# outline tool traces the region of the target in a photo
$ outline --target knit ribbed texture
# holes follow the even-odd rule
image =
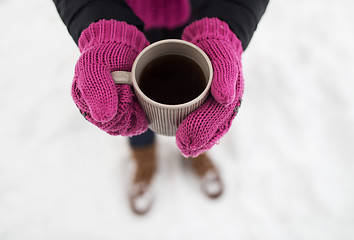
[[[82,33],[79,39],[79,47],[81,54],[75,68],[75,74],[72,87],[72,96],[77,106],[86,119],[103,130],[110,134],[115,135],[131,136],[139,134],[147,130],[148,122],[142,109],[138,103],[134,93],[130,85],[119,85],[114,83],[111,72],[120,70],[123,71],[131,71],[132,65],[139,52],[149,44],[144,35],[135,27],[124,22],[120,22],[113,20],[100,20],[99,22],[93,23],[86,29]]]
[[[241,68],[240,61],[241,63],[242,46],[240,41],[226,23],[216,18],[204,18],[204,19],[197,21],[186,27],[182,35],[182,39],[193,43],[202,49],[208,56],[212,63],[214,75],[211,87],[211,92],[214,97],[220,104],[227,105],[233,102],[233,100],[240,97],[236,93],[236,83],[241,85],[243,90],[243,82],[239,81],[239,79]]]
[[[191,156],[195,157],[213,147],[229,129],[233,120],[237,113],[240,105],[244,89],[244,81],[242,72],[241,57],[243,50],[240,42],[234,33],[232,33],[227,24],[215,18],[205,18],[189,25],[183,32],[182,38],[195,44],[201,48],[209,57],[213,67],[214,76],[212,82],[211,90],[212,96],[196,110],[189,115],[179,126],[176,133],[176,142],[183,155],[187,157]]]
[[[146,31],[152,28],[163,28],[172,29],[183,26],[188,20],[190,16],[191,12],[191,8],[189,0],[125,0],[126,2],[136,15],[144,22]]]
[[[233,120],[237,113],[237,108],[241,102],[236,100],[228,106],[224,106],[220,104],[211,96],[209,96],[205,103],[187,117],[179,126],[176,132],[176,143],[182,154],[186,157],[195,157],[204,152],[212,148],[227,132],[231,126]]]

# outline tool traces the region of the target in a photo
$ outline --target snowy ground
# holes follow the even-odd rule
[[[0,214],[0,240],[115,239],[159,239],[288,240],[354,240],[354,96],[354,61],[353,0],[324,0],[272,1],[244,57],[246,88],[243,106],[231,130],[210,153],[216,160],[225,179],[227,190],[219,201],[210,201],[201,194],[192,177],[183,170],[173,138],[162,137],[158,138],[160,166],[156,202],[150,213],[144,217],[137,217],[131,213],[126,200],[125,185],[129,153],[125,138],[107,135],[91,125],[81,117],[71,99],[70,90],[74,66],[79,54],[77,48],[67,32],[51,1],[0,0]]]

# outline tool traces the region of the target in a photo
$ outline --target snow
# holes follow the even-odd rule
[[[1,0],[0,5],[0,147],[0,240],[45,239],[109,239],[183,239],[296,240],[349,240],[354,239],[354,103],[353,99],[354,81],[354,32],[352,27],[354,2],[348,0],[272,1],[243,57],[244,74],[246,83],[243,105],[229,133],[210,152],[221,170],[227,190],[220,200],[212,201],[203,196],[195,179],[183,166],[173,137],[159,137],[159,167],[155,203],[149,214],[142,217],[136,216],[130,211],[126,196],[129,160],[129,149],[125,138],[109,136],[84,120],[71,100],[70,90],[74,67],[79,52],[60,19],[52,1]]]

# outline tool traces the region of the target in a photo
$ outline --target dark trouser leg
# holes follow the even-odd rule
[[[134,148],[135,147],[142,147],[150,145],[154,142],[155,138],[155,133],[149,129],[147,131],[139,135],[135,136],[129,138],[130,146]]]

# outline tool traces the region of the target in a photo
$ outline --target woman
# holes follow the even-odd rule
[[[59,13],[69,32],[79,47],[81,55],[76,65],[72,89],[72,96],[82,115],[90,122],[111,135],[128,136],[136,169],[129,196],[131,206],[133,211],[139,214],[144,214],[149,210],[152,203],[149,192],[156,168],[156,156],[155,135],[148,127],[148,122],[144,113],[137,101],[136,96],[129,85],[115,85],[110,73],[114,71],[130,71],[133,63],[140,51],[152,42],[169,38],[181,38],[198,46],[207,54],[211,61],[214,73],[211,89],[211,95],[204,104],[186,118],[179,126],[176,133],[176,144],[186,158],[185,160],[201,181],[202,189],[207,196],[214,198],[220,196],[223,190],[223,185],[217,169],[205,152],[209,149],[228,131],[241,103],[244,85],[242,76],[241,55],[248,45],[260,19],[264,13],[269,0],[120,0],[53,0]]]

